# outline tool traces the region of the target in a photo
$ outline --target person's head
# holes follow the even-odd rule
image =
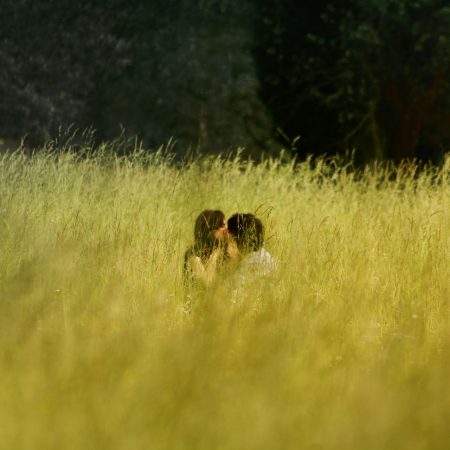
[[[218,247],[221,241],[225,240],[228,234],[224,213],[219,210],[205,210],[200,213],[195,222],[194,231],[194,239],[196,248],[203,253],[210,254],[214,248]]]
[[[240,252],[244,253],[258,250],[263,246],[264,236],[264,228],[262,222],[252,214],[248,213],[247,214],[237,213],[228,219],[228,229],[232,237],[233,237]]]

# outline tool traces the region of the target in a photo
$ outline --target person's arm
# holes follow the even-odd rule
[[[212,284],[216,276],[217,266],[217,261],[221,253],[221,250],[215,249],[204,266],[202,262],[200,257],[196,256],[192,260],[193,274],[194,278],[200,281],[208,286]]]
[[[218,260],[221,256],[223,251],[219,249],[215,249],[210,256],[206,264],[205,268],[204,283],[210,286],[215,279],[217,274],[217,268]]]

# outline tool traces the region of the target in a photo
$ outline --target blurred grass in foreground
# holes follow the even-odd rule
[[[54,155],[44,150],[29,157],[18,151],[0,156],[0,449],[246,449],[374,449],[450,449],[450,207],[449,164],[418,173],[412,164],[395,171],[376,166],[357,174],[338,165],[321,161],[296,165],[271,161],[258,165],[236,159],[204,158],[177,168],[161,154],[148,155],[139,151],[128,157],[109,156],[108,151],[79,157],[70,152]],[[280,260],[282,268],[276,279],[252,288],[237,304],[232,303],[225,283],[221,283],[187,309],[182,284],[182,255],[192,238],[194,218],[204,208],[222,208],[228,216],[236,211],[257,213],[267,226],[267,249]]]

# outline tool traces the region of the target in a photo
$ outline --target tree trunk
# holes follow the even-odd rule
[[[436,75],[432,81],[419,98],[405,98],[400,94],[401,90],[391,84],[386,87],[385,92],[385,96],[394,112],[395,121],[394,126],[394,131],[389,155],[397,164],[405,159],[411,159],[415,157],[417,146],[423,130],[424,124],[437,99],[442,86],[445,81],[446,70],[442,68]]]

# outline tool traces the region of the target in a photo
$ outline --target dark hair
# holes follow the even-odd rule
[[[184,259],[184,271],[187,271],[188,260],[193,256],[199,256],[205,261],[220,244],[219,240],[214,237],[214,232],[222,227],[226,224],[225,219],[225,214],[219,210],[203,210],[196,219],[194,227],[194,245],[192,246],[186,251]]]
[[[264,239],[264,228],[262,222],[252,214],[248,213],[244,214],[240,213],[236,213],[228,219],[228,227],[229,231],[235,240],[239,250],[250,251],[254,251],[258,250],[262,247]]]
[[[213,232],[225,226],[225,214],[219,210],[205,210],[196,218],[194,229],[194,245],[200,250],[207,253],[208,255],[217,247],[218,243],[217,239],[214,237]]]

